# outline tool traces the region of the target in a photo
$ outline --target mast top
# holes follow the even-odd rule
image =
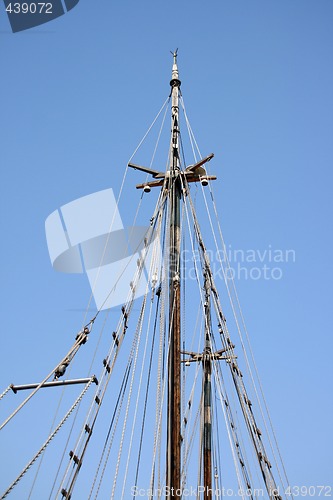
[[[172,76],[170,83],[171,88],[176,86],[180,88],[181,82],[179,79],[179,75],[177,62],[178,48],[173,52],[171,52],[173,56]]]
[[[178,138],[179,132],[178,115],[179,111],[178,107],[180,92],[181,81],[179,79],[178,65],[177,62],[178,49],[172,52],[171,53],[173,57],[172,75],[170,83],[171,89],[170,95],[172,104],[172,151],[170,157],[172,164],[170,170],[179,171],[179,165]],[[200,182],[204,186],[208,186],[208,181],[215,180],[217,176],[208,175],[203,165],[208,162],[213,158],[214,154],[211,154],[206,157],[193,164],[188,166],[181,174],[185,176],[187,183],[194,182]],[[164,172],[156,170],[143,166],[138,165],[130,162],[128,166],[133,169],[142,171],[146,173],[151,174],[154,180],[136,185],[137,189],[142,189],[147,193],[151,192],[151,187],[163,187],[165,184],[165,179],[169,177]]]

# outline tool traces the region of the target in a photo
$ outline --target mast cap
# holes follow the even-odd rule
[[[170,83],[171,88],[176,87],[180,87],[181,83],[181,82],[179,79],[179,75],[177,62],[178,48],[173,52],[171,52],[171,53],[173,57],[172,76]]]

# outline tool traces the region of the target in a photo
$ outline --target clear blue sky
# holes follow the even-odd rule
[[[215,152],[214,169],[220,177],[215,189],[227,244],[236,249],[293,249],[297,259],[284,265],[282,280],[238,280],[237,287],[290,480],[293,485],[332,485],[332,288],[333,76],[333,3],[329,0],[225,0],[165,2],[139,1],[81,0],[71,12],[39,28],[16,34],[11,33],[4,6],[0,4],[0,83],[1,247],[1,343],[0,386],[39,380],[66,350],[80,326],[90,290],[85,276],[56,273],[50,264],[43,225],[48,215],[64,203],[111,186],[117,193],[127,160],[169,92],[171,57],[169,51],[179,47],[179,65],[183,94],[190,119],[203,154]],[[126,191],[129,201],[123,208],[123,216],[134,211],[137,200],[128,184]],[[8,461],[3,450],[1,461]]]

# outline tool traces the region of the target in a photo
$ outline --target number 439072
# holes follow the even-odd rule
[[[6,6],[6,11],[11,14],[28,14],[26,13],[35,14],[35,13],[42,14],[52,14],[52,7],[53,7],[52,3],[45,3],[41,2],[35,3],[31,3],[29,4],[25,2],[21,4],[17,2],[13,3],[9,3],[7,7]]]

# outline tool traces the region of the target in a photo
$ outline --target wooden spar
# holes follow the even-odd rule
[[[211,358],[212,358],[210,338],[210,288],[208,278],[208,274],[206,271],[205,280],[205,346],[203,358],[203,401],[204,405],[203,410],[203,466],[204,494],[203,498],[206,500],[212,500],[212,446],[211,417]]]
[[[98,384],[97,378],[94,376],[89,378],[74,379],[68,380],[55,380],[51,382],[46,382],[41,385],[38,383],[27,384],[21,385],[11,385],[10,387],[15,394],[19,391],[24,390],[28,390],[38,388],[36,387],[44,388],[60,386],[71,385],[82,384],[86,384],[93,379],[97,386]]]
[[[170,158],[169,207],[170,216],[169,221],[170,246],[169,251],[169,342],[168,375],[167,446],[167,460],[166,485],[169,490],[171,497],[181,497],[181,367],[181,352],[180,291],[180,278],[181,274],[180,265],[180,209],[181,191],[179,157],[179,88],[181,84],[178,76],[177,51],[173,54],[174,60],[172,71],[171,87],[172,111],[172,132]]]

